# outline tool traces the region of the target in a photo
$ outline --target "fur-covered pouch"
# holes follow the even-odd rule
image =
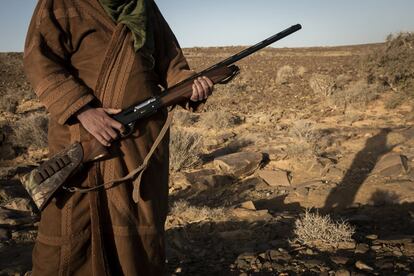
[[[41,212],[60,187],[61,188],[68,178],[81,168],[84,155],[83,149],[81,143],[74,143],[68,148],[58,153],[28,174],[21,177],[20,178],[23,185],[37,206]]]

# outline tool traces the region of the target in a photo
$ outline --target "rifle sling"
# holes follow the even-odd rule
[[[69,187],[64,187],[64,189],[73,192],[85,193],[98,190],[98,189],[103,188],[108,189],[113,187],[117,184],[131,180],[134,180],[133,198],[136,203],[138,202],[140,191],[140,187],[141,179],[143,174],[147,168],[150,160],[156,149],[161,142],[168,130],[171,125],[173,117],[174,111],[175,106],[173,106],[168,114],[167,119],[162,128],[160,132],[142,163],[142,164],[135,169],[131,171],[125,176],[121,178],[116,179],[109,181],[97,186],[89,188]]]

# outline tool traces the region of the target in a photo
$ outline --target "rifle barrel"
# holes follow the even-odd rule
[[[296,24],[256,44],[216,64],[215,64],[208,68],[198,73],[191,77],[176,84],[168,89],[167,90],[171,89],[183,84],[183,83],[197,78],[204,75],[207,72],[213,69],[223,66],[228,66],[248,56],[261,49],[301,29],[303,27],[299,24]]]
[[[299,24],[296,24],[260,42],[224,60],[202,71],[207,71],[217,67],[224,66],[228,66],[252,54],[257,51],[258,51],[279,40],[301,29],[303,27]]]

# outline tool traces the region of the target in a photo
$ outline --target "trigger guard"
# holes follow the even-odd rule
[[[134,122],[129,124],[125,126],[125,131],[121,133],[121,137],[123,138],[128,136],[132,134],[134,130],[135,126]]]

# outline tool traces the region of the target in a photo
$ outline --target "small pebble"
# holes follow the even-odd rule
[[[358,269],[363,270],[371,270],[369,271],[375,270],[372,267],[359,260],[359,261],[356,262],[355,265]]]
[[[369,234],[371,235],[367,235],[366,238],[370,240],[377,240],[378,239],[378,235],[374,234]]]

